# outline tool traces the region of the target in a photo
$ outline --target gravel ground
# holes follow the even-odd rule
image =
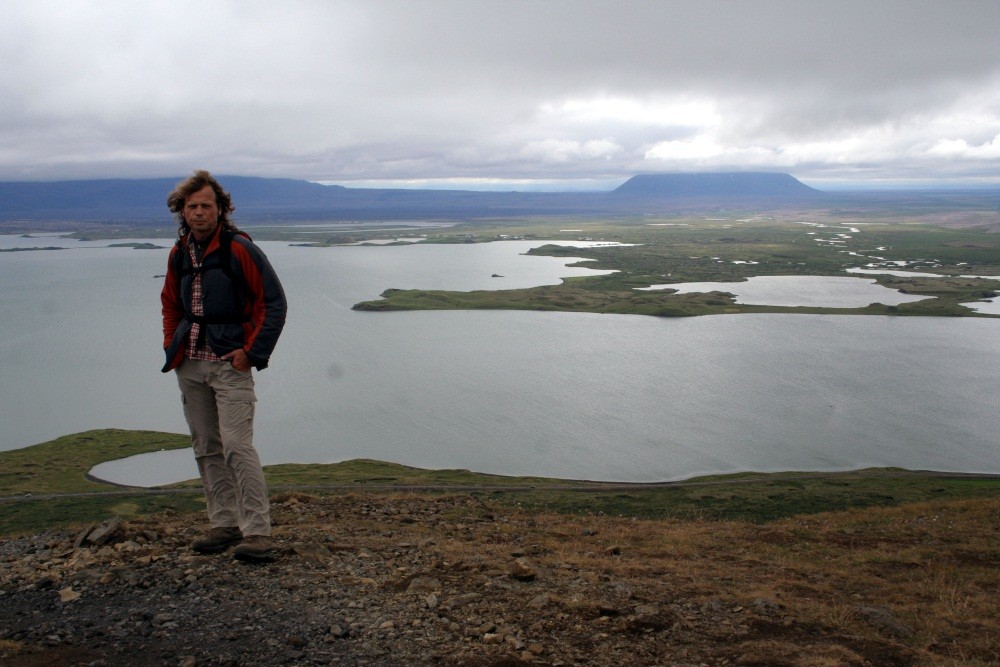
[[[0,541],[0,663],[7,665],[459,665],[718,665],[730,664],[837,665],[916,665],[914,655],[903,643],[908,628],[875,609],[870,622],[880,624],[884,641],[852,636],[802,621],[775,599],[754,597],[710,573],[671,574],[647,553],[632,553],[620,530],[623,519],[539,515],[484,502],[474,495],[430,496],[350,495],[327,497],[288,493],[272,497],[277,560],[253,566],[235,561],[229,554],[194,555],[187,546],[204,528],[200,515],[161,515],[122,522],[117,520],[76,532],[51,532]]]

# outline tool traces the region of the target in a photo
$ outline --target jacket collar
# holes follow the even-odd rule
[[[223,225],[219,223],[211,236],[205,241],[201,242],[197,241],[191,232],[188,232],[182,239],[186,247],[190,248],[193,243],[198,243],[205,249],[202,253],[202,257],[206,256],[215,250],[219,247],[219,236],[222,229]]]

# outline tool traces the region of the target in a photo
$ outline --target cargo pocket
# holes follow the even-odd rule
[[[219,385],[216,389],[216,399],[220,425],[221,430],[230,432],[237,437],[249,436],[252,430],[256,399],[252,373],[236,371],[227,363],[219,374]]]
[[[250,442],[252,438],[252,433],[256,399],[252,389],[235,389],[226,392],[224,396],[220,395],[217,400],[217,405],[220,431],[224,441],[232,440]]]

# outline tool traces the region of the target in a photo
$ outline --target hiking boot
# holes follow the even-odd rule
[[[210,530],[208,534],[194,541],[191,545],[192,550],[198,553],[205,554],[212,554],[220,552],[232,545],[239,544],[243,539],[243,535],[238,527],[215,527]]]
[[[245,538],[233,551],[233,555],[236,559],[247,562],[268,562],[274,559],[272,540],[269,536],[257,535],[252,535]]]

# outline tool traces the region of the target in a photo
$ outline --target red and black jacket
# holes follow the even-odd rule
[[[180,238],[171,250],[161,298],[166,361],[163,372],[176,368],[183,360],[192,323],[199,322],[208,347],[220,356],[239,348],[245,350],[252,365],[259,371],[266,367],[285,323],[287,304],[283,288],[265,255],[246,234],[225,229],[220,225],[208,243],[200,267],[193,267],[188,243],[189,235]],[[195,273],[201,273],[202,281],[204,314],[196,317],[191,311],[191,291]]]

